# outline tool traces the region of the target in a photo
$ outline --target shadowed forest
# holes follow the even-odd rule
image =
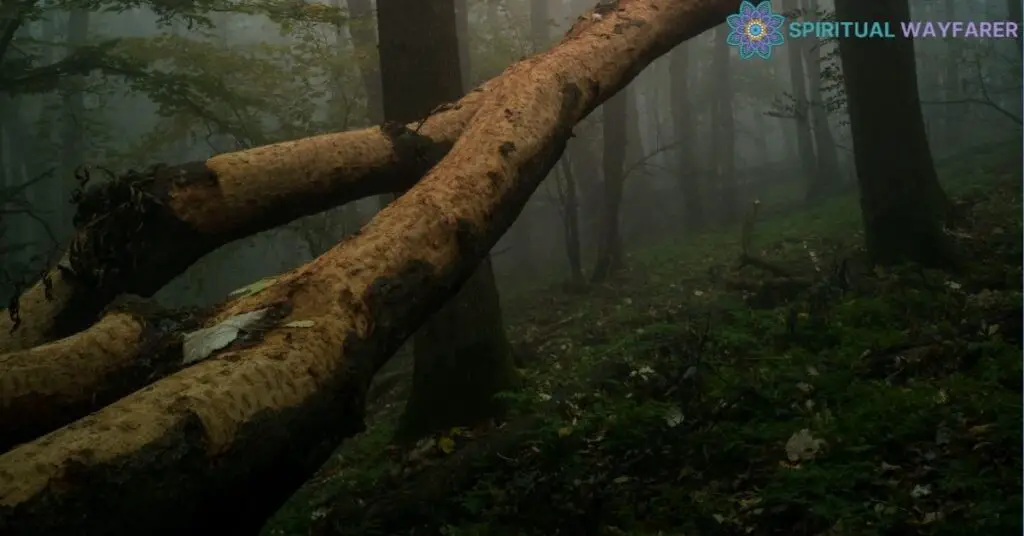
[[[756,6],[733,0],[146,0],[0,0],[0,304],[0,534],[13,536],[183,534],[531,536],[856,535],[1004,535],[1024,533],[1022,441],[1022,49],[1020,39],[788,39],[767,58],[739,59],[725,17]],[[770,7],[791,21],[1017,21],[1023,18],[1017,0],[773,0]]]

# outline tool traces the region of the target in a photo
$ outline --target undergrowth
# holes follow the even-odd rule
[[[863,265],[856,200],[839,198],[810,210],[753,224],[743,238],[735,231],[701,235],[676,246],[637,253],[629,259],[630,270],[612,285],[580,295],[549,293],[513,313],[512,336],[525,351],[522,391],[505,395],[514,410],[507,423],[491,429],[449,430],[404,451],[388,444],[402,398],[380,405],[369,431],[345,444],[317,478],[304,488],[266,529],[266,534],[308,534],[310,525],[342,534],[549,535],[557,534],[704,535],[907,535],[1018,534],[1022,533],[1021,392],[1021,195],[1017,161],[995,167],[989,154],[978,165],[963,167],[945,185],[961,211],[957,228],[949,232],[970,264],[957,275],[909,266],[883,269]],[[753,261],[740,268],[735,259],[742,249]]]

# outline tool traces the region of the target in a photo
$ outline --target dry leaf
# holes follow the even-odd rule
[[[791,462],[795,462],[813,460],[822,448],[826,444],[823,440],[814,438],[808,429],[802,429],[791,436],[787,442],[785,448],[787,457]]]
[[[265,308],[228,318],[216,326],[205,328],[186,334],[184,338],[182,364],[186,365],[200,361],[207,358],[214,352],[227,346],[237,338],[240,331],[259,321],[269,309]]]

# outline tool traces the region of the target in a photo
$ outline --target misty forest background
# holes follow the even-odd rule
[[[343,5],[274,1],[232,3],[229,12],[199,12],[192,21],[162,21],[151,7],[114,4],[108,12],[90,12],[87,5],[66,13],[64,4],[35,3],[13,35],[0,43],[4,72],[2,78],[3,186],[24,185],[20,203],[4,212],[3,294],[9,298],[13,284],[38,271],[70,239],[76,170],[86,165],[119,173],[156,164],[201,160],[221,152],[379,123],[379,83],[364,84],[363,69],[376,69],[376,50],[355,38],[361,28],[375,33],[372,5],[358,1]],[[752,198],[771,196],[798,203],[805,197],[799,177],[823,173],[849,190],[853,186],[852,153],[833,43],[779,48],[770,61],[741,61],[728,49],[715,54],[723,29],[693,39],[653,64],[628,87],[622,223],[623,241],[639,247],[675,234],[696,211],[684,210],[687,173],[695,173],[705,199],[699,210],[708,223],[737,218]],[[918,78],[932,153],[938,159],[1016,135],[1019,119],[1019,61],[1010,42],[932,40],[917,42]],[[377,210],[378,200],[368,199],[220,248],[164,289],[157,298],[169,305],[205,305],[248,283],[304,263],[359,226]],[[497,74],[512,61],[554,43],[588,3],[551,2],[540,21],[532,19],[530,2],[469,2],[466,35],[470,57],[464,62],[470,87]],[[503,288],[555,276],[566,265],[560,208],[564,203],[564,169],[558,168],[495,250],[494,267]],[[580,200],[580,239],[587,262],[596,254],[596,223],[600,206],[602,117],[598,112],[578,128],[568,153]],[[914,19],[1006,19],[1006,5],[996,2],[912,2]],[[738,196],[729,208],[721,200],[721,175],[733,176]],[[685,102],[692,111],[672,115]],[[680,137],[694,141],[681,148]]]
[[[657,534],[668,526],[689,534],[1007,534],[1020,528],[1020,226],[1021,60],[1018,40],[926,40],[914,42],[918,88],[930,153],[963,228],[945,230],[971,264],[946,273],[916,266],[885,269],[858,265],[864,251],[850,123],[836,42],[790,40],[767,60],[739,61],[721,26],[686,42],[645,69],[622,93],[578,125],[564,155],[490,255],[519,380],[506,401],[509,416],[545,414],[536,404],[562,398],[563,411],[529,421],[530,439],[451,460],[485,431],[429,425],[411,432],[402,411],[413,384],[411,351],[404,349],[379,373],[368,401],[369,430],[348,443],[266,528],[267,534],[306,534],[310,523],[332,520],[353,534],[395,534],[423,526],[448,534]],[[136,168],[203,160],[215,154],[383,122],[375,4],[369,0],[195,2],[185,17],[169,2],[4,1],[0,57],[0,300],[11,301],[65,250],[74,230],[75,203],[86,179],[93,185]],[[247,285],[309,262],[366,223],[389,198],[365,198],[229,244],[206,256],[155,295],[157,302],[172,308],[208,307]],[[557,41],[591,2],[575,0],[455,0],[463,88],[470,88]],[[1021,20],[1013,1],[910,0],[913,20]],[[808,20],[834,16],[832,1],[784,0],[773,7]],[[415,441],[398,449],[390,443],[396,431]],[[872,283],[849,283],[856,269],[870,276]],[[472,463],[471,477],[450,465]]]

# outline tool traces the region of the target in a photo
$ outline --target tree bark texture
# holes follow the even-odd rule
[[[361,231],[306,265],[285,273],[260,291],[231,300],[210,311],[201,325],[208,328],[259,310],[264,318],[204,360],[133,393],[72,424],[0,455],[0,532],[7,535],[252,533],[326,458],[341,439],[361,429],[364,392],[376,369],[450,296],[505,231],[563,151],[573,125],[621,89],[646,65],[678,43],[720,23],[738,8],[736,0],[623,0],[601,17],[585,17],[554,49],[514,64],[500,76],[447,156],[407,193],[376,215]],[[236,153],[221,161],[241,166],[220,168],[235,174],[248,164],[247,178],[264,186],[263,191],[247,186],[236,193],[258,201],[290,189],[269,179],[283,155],[267,163],[270,169],[253,166]],[[175,214],[194,216],[211,231],[230,227],[223,214],[233,207],[237,214],[266,208],[238,206],[239,197],[223,196],[224,211],[182,203]],[[208,196],[221,191],[217,175],[204,165],[207,189]],[[382,131],[371,129],[363,135],[375,140]],[[309,178],[306,191],[324,183]],[[392,138],[410,135],[399,127]],[[310,164],[306,177],[321,168]]]
[[[912,261],[935,266],[952,263],[950,244],[943,228],[948,209],[948,201],[938,182],[926,134],[919,100],[913,42],[908,39],[899,38],[884,40],[862,39],[839,39],[839,46],[843,69],[867,250],[872,262],[884,264]],[[855,0],[836,0],[836,15],[839,20],[862,21],[889,21],[896,23],[909,20],[908,0],[880,3],[868,3]]]
[[[412,442],[433,431],[454,426],[472,426],[501,412],[494,394],[514,387],[516,377],[502,318],[497,287],[489,257],[485,257],[474,273],[414,336],[414,368],[412,389],[396,433],[397,440]],[[378,0],[385,115],[387,120],[406,122],[427,114],[438,104],[456,99],[463,93],[459,65],[451,59],[460,55],[455,8],[452,0],[421,1],[417,0]],[[419,88],[413,97],[407,93],[410,87]]]

